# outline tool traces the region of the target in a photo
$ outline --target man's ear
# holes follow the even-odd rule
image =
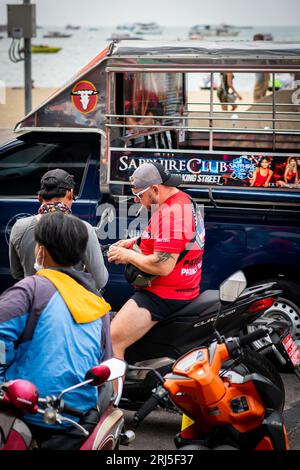
[[[156,183],[155,185],[152,185],[152,187],[155,193],[158,194],[159,192],[159,187]]]
[[[66,195],[68,200],[71,202],[74,200],[74,190],[72,189],[68,191],[67,191]]]

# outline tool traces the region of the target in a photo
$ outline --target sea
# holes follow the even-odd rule
[[[50,26],[37,29],[37,37],[32,39],[33,46],[43,44],[61,48],[60,52],[47,54],[32,54],[32,77],[35,87],[58,88],[62,86],[74,75],[92,59],[109,43],[112,33],[117,31],[115,26],[94,28],[81,28],[77,30],[71,30],[60,27]],[[24,62],[12,63],[9,58],[9,50],[12,40],[6,36],[6,32],[0,32],[3,37],[0,41],[0,85],[7,87],[22,87],[24,83]],[[254,33],[271,34],[274,41],[295,42],[300,42],[300,27],[261,26],[259,27],[247,27],[241,28],[238,36],[231,38],[206,38],[210,41],[219,40],[242,41],[252,40]],[[182,27],[170,26],[163,28],[162,34],[149,37],[145,36],[145,39],[166,40],[187,40],[190,26]],[[71,34],[70,38],[44,38],[43,35],[55,31]]]

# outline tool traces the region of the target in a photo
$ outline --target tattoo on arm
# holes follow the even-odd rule
[[[175,259],[172,254],[173,253],[163,252],[159,252],[155,253],[157,259],[156,263],[164,262],[170,259],[171,258],[175,260]]]

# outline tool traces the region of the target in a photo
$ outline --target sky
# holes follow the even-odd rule
[[[212,24],[225,23],[239,25],[260,26],[300,26],[300,0],[83,0],[32,0],[31,3],[35,3],[37,7],[37,24],[43,26],[64,26],[68,24],[84,26],[107,26],[140,21],[144,22],[155,21],[164,26],[174,25],[187,26],[199,23]],[[6,4],[22,4],[23,0],[0,0],[0,24],[6,24]]]

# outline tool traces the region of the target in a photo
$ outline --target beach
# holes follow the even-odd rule
[[[0,143],[7,141],[13,137],[13,129],[18,121],[24,117],[25,113],[25,109],[24,88],[19,87],[11,88],[7,87],[2,94],[2,98],[0,106]],[[32,88],[32,99],[33,109],[38,106],[50,96],[52,95],[55,90],[54,88]],[[1,104],[3,100],[5,104]]]
[[[223,113],[217,97],[216,90],[213,91],[214,104],[214,127],[223,128],[241,127],[246,128],[257,128],[262,129],[266,127],[272,128],[272,122],[266,118],[272,115],[260,114],[260,112],[270,112],[271,108],[267,104],[272,103],[271,94],[264,98],[265,106],[259,108],[254,105],[250,105],[253,101],[253,97],[252,92],[244,90],[240,92],[242,96],[242,100],[237,100],[238,107],[235,111],[231,111],[227,114]],[[6,88],[5,104],[0,104],[0,143],[4,143],[14,137],[13,130],[15,126],[25,115],[24,108],[24,89],[20,87],[10,88]],[[189,116],[195,119],[189,119],[188,123],[190,127],[209,127],[209,108],[210,90],[200,89],[198,90],[189,92],[188,101]],[[33,88],[32,93],[33,110],[50,97],[55,92],[55,88]],[[282,90],[276,93],[276,103],[291,103],[291,90]],[[298,129],[300,124],[289,121],[289,125],[285,122],[281,122],[277,124],[277,128],[283,128]],[[259,121],[253,121],[247,120],[252,114],[242,116],[241,111],[256,111],[256,117]],[[287,107],[285,112],[299,111],[298,107],[295,109]],[[285,116],[288,119],[293,118],[293,114]],[[281,107],[276,109],[282,111]],[[202,119],[198,119],[200,115]]]

